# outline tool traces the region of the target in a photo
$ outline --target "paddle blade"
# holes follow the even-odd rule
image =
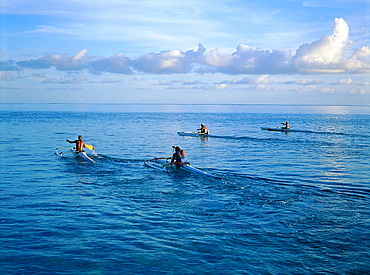
[[[90,150],[94,150],[94,146],[86,144],[85,143],[85,147],[89,149]]]

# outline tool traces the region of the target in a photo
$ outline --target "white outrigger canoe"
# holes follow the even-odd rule
[[[76,152],[74,149],[74,148],[69,149],[71,150],[72,154],[82,161],[90,163],[95,163],[93,164],[97,163],[85,153],[87,152]],[[56,148],[55,154],[60,157],[64,157],[63,151],[62,153],[61,151],[60,153],[59,148]]]
[[[307,130],[301,130],[290,128],[286,128],[278,127],[274,128],[260,127],[262,131],[263,130],[271,131],[288,132],[300,132],[309,133],[313,133],[313,131]]]
[[[160,158],[155,158],[151,160],[144,161],[144,164],[149,167],[155,169],[168,173],[177,169],[182,169],[190,172],[204,175],[210,177],[214,178],[221,179],[221,177],[211,174],[199,169],[194,167],[189,164],[191,163],[175,163],[171,164],[171,158],[166,158],[162,157]],[[176,167],[179,166],[179,168]]]

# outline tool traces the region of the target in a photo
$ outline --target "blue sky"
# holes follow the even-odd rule
[[[101,1],[89,0],[3,0],[1,4],[2,38],[0,61],[1,103],[159,103],[214,104],[223,103],[236,104],[300,104],[359,105],[370,104],[370,0],[287,1],[207,0],[200,1],[114,0]]]

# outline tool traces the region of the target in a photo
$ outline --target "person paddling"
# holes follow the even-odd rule
[[[285,126],[281,128],[284,129],[290,129],[290,125],[288,121],[284,122],[286,123],[280,123]]]
[[[178,146],[173,146],[173,147],[175,151],[172,156],[171,160],[171,164],[176,164],[177,169],[178,168],[182,166],[182,164],[187,162],[186,154],[184,150],[183,150]]]
[[[67,139],[65,140],[70,143],[75,143],[76,145],[76,153],[80,152],[84,152],[83,148],[86,148],[86,144],[85,143],[82,139],[82,137],[83,136],[79,135],[77,140],[73,141],[71,141]]]
[[[201,128],[196,130],[201,131],[198,133],[205,134],[209,134],[209,132],[206,126],[202,123],[201,124]]]

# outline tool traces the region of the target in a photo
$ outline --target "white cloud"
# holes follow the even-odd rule
[[[189,50],[185,52],[178,50],[168,50],[157,53],[149,53],[136,58],[127,57],[122,53],[107,57],[98,58],[88,55],[88,49],[83,49],[74,56],[54,54],[46,54],[40,58],[20,61],[16,62],[12,60],[0,61],[1,71],[20,70],[25,68],[36,69],[54,68],[62,71],[79,71],[88,70],[94,74],[99,74],[104,72],[120,74],[146,73],[159,74],[213,73],[236,74],[261,74],[261,77],[245,78],[239,81],[229,82],[229,84],[267,84],[267,74],[283,74],[332,73],[338,72],[353,73],[370,73],[370,47],[365,46],[354,50],[352,56],[347,59],[343,59],[343,52],[350,44],[348,24],[342,19],[335,18],[334,23],[333,33],[309,44],[302,45],[293,57],[289,49],[283,49],[265,50],[243,44],[239,45],[233,54],[222,54],[216,49],[208,51],[201,43],[196,50]],[[295,83],[305,85],[318,84],[308,79],[306,83]]]
[[[205,56],[204,61],[206,67],[199,71],[206,72],[218,72],[230,74],[240,74],[261,73],[265,74],[280,73],[286,73],[288,70],[287,64],[291,57],[291,53],[289,49],[279,50],[264,50],[242,44],[237,47],[237,51],[230,55],[226,54],[219,54],[217,50],[214,50]]]
[[[218,53],[218,49],[213,49],[215,50],[212,50],[206,55],[204,60],[205,64],[206,64],[212,67],[225,67],[230,66],[233,58],[230,55],[226,54],[220,54]]]
[[[58,70],[67,71],[79,70],[83,69],[84,65],[91,61],[93,58],[88,56],[87,53],[88,50],[85,49],[80,51],[77,55],[71,57],[66,54],[62,55],[56,54],[46,54],[38,59],[22,61],[17,62],[17,65],[21,68],[40,69],[44,69],[54,67]]]
[[[305,44],[300,47],[297,51],[296,55],[292,58],[292,63],[296,67],[303,71],[317,71],[328,70],[332,69],[332,65],[336,63],[341,59],[344,47],[349,43],[349,28],[346,22],[341,18],[340,19],[336,18],[335,23],[333,30],[333,34],[323,37],[317,41],[309,44]]]
[[[328,94],[332,94],[336,93],[336,90],[333,88],[329,87],[325,87],[321,89],[316,91],[316,92],[321,93]]]
[[[311,91],[315,90],[317,86],[315,85],[306,85],[308,86],[304,86],[300,88],[292,90],[300,93],[312,92]]]
[[[120,53],[113,56],[92,60],[88,65],[88,67],[91,73],[95,74],[99,74],[103,72],[106,72],[120,74],[132,74],[132,71],[129,65],[129,59],[125,57],[124,53]]]
[[[272,85],[259,84],[257,85],[252,85],[245,89],[243,90],[256,91],[277,91],[279,90],[275,87],[270,86]]]
[[[360,48],[357,48],[354,52],[353,57],[352,55],[351,59],[358,59],[369,60],[370,56],[370,47],[366,46],[364,46]]]
[[[350,78],[346,78],[348,79],[340,79],[337,83],[337,84],[342,85],[348,85],[352,84],[352,79]]]
[[[227,88],[229,86],[226,84],[218,84],[216,85],[215,86],[215,90],[222,90]]]
[[[360,88],[362,89],[352,88],[349,92],[349,94],[355,94],[364,95],[368,95],[370,94],[370,90],[368,89]]]
[[[130,63],[132,67],[139,71],[149,73],[165,74],[178,73],[187,73],[192,72],[194,63],[199,63],[203,59],[203,55],[205,48],[200,43],[197,51],[190,50],[184,53],[180,50],[164,51],[157,54],[156,53],[152,53],[142,56],[135,60],[132,60]]]
[[[351,43],[349,36],[349,25],[341,18],[336,18],[334,21],[333,34],[324,37],[312,43],[302,45],[297,51],[296,55],[292,58],[291,62],[297,71],[306,72],[317,72],[330,73],[334,72],[363,73],[370,72],[370,48],[365,46],[355,49],[353,55],[348,59],[343,58],[344,51]]]
[[[301,79],[303,80],[291,81],[287,81],[282,84],[293,84],[310,85],[316,85],[321,84],[324,82],[321,80],[305,79]]]
[[[207,90],[213,90],[214,88],[208,85],[198,85],[193,87],[192,88],[192,89]]]
[[[222,84],[229,84],[233,85],[234,84],[264,84],[271,83],[271,81],[266,78],[270,75],[262,75],[258,77],[255,76],[251,77],[246,77],[241,80],[234,79],[230,80],[225,80],[219,83]]]
[[[196,81],[186,81],[181,84],[184,85],[198,85],[203,83],[199,83],[201,82],[194,80]]]

